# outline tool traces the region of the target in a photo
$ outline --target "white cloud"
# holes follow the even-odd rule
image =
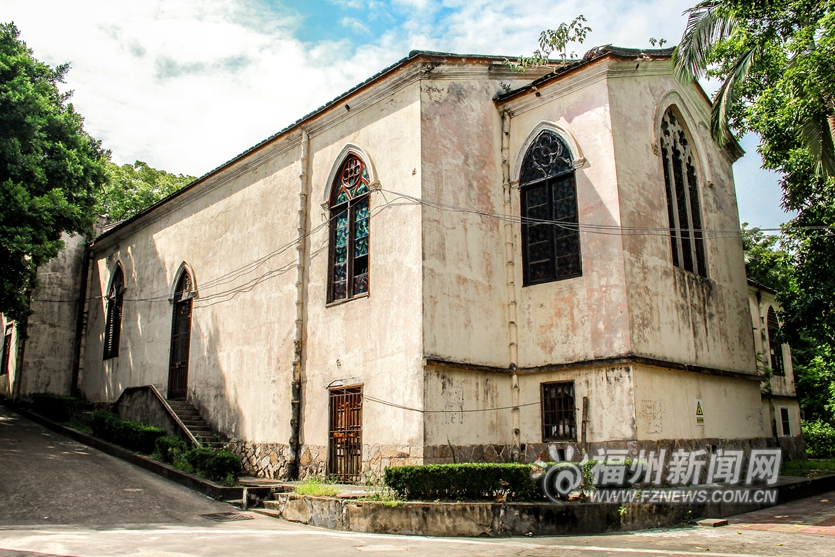
[[[259,0],[148,0],[141,2],[106,0],[0,0],[4,21],[14,20],[36,57],[53,65],[71,61],[67,87],[75,90],[74,105],[86,119],[86,129],[113,151],[114,161],[122,163],[140,159],[165,170],[199,175],[217,166],[416,49],[508,55],[530,54],[536,47],[539,32],[583,13],[592,29],[585,44],[572,47],[579,55],[592,46],[609,43],[629,47],[649,47],[649,37],[666,38],[670,45],[677,43],[686,22],[681,14],[693,0],[563,0],[552,3],[510,3],[505,0],[332,0],[331,4],[364,11],[365,21],[392,22],[383,35],[373,35],[368,25],[356,17],[343,17],[341,23],[354,31],[353,41],[300,42],[292,33],[305,21],[296,13]]]

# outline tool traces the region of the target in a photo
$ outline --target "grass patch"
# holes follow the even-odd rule
[[[810,478],[835,473],[835,459],[811,459],[807,460],[799,460],[782,462],[780,475]]]
[[[340,490],[334,485],[323,481],[317,478],[307,478],[298,484],[295,489],[295,493],[301,495],[325,497],[331,497],[337,495]]]

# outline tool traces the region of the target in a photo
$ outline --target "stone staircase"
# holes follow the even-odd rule
[[[223,440],[212,429],[205,421],[194,406],[185,400],[166,400],[167,403],[181,421],[188,429],[195,438],[200,442],[201,446],[218,450],[223,449],[225,444]]]

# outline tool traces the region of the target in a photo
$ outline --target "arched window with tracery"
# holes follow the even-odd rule
[[[328,297],[329,302],[344,300],[368,293],[369,289],[370,191],[368,170],[364,162],[356,155],[349,155],[341,166],[332,185],[330,200],[330,271]]]
[[[705,277],[707,273],[703,228],[696,164],[696,158],[683,123],[671,107],[666,111],[662,120],[660,139],[671,240],[673,264],[683,269]]]
[[[782,351],[782,347],[779,341],[779,324],[774,309],[770,306],[767,312],[766,323],[768,337],[769,355],[773,375],[781,376],[785,375],[785,369]]]
[[[103,359],[106,360],[118,356],[123,306],[123,298],[125,290],[123,273],[121,267],[117,265],[106,300],[106,315]]]
[[[565,141],[554,132],[546,130],[539,133],[525,154],[522,163],[520,176],[524,285],[531,285],[582,276],[582,265],[575,174],[571,153]]]

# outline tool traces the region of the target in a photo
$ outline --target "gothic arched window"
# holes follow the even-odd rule
[[[779,325],[773,307],[770,306],[767,312],[766,323],[768,337],[769,355],[772,371],[774,375],[782,376],[785,375],[785,370],[782,352],[782,347],[779,341]]]
[[[106,360],[118,356],[123,304],[123,298],[125,290],[123,273],[121,267],[117,265],[106,300],[106,315],[103,359]]]
[[[669,107],[662,120],[660,138],[671,240],[673,264],[683,269],[705,277],[707,273],[703,230],[695,157],[682,122]]]
[[[566,279],[581,276],[582,268],[575,175],[570,150],[564,141],[556,134],[547,130],[540,133],[526,152],[522,164],[520,177],[524,284],[529,285]]]
[[[328,303],[351,298],[369,292],[369,248],[370,232],[369,228],[370,192],[368,171],[364,162],[356,155],[349,155],[341,166],[332,185],[330,200],[330,271],[328,297]]]

